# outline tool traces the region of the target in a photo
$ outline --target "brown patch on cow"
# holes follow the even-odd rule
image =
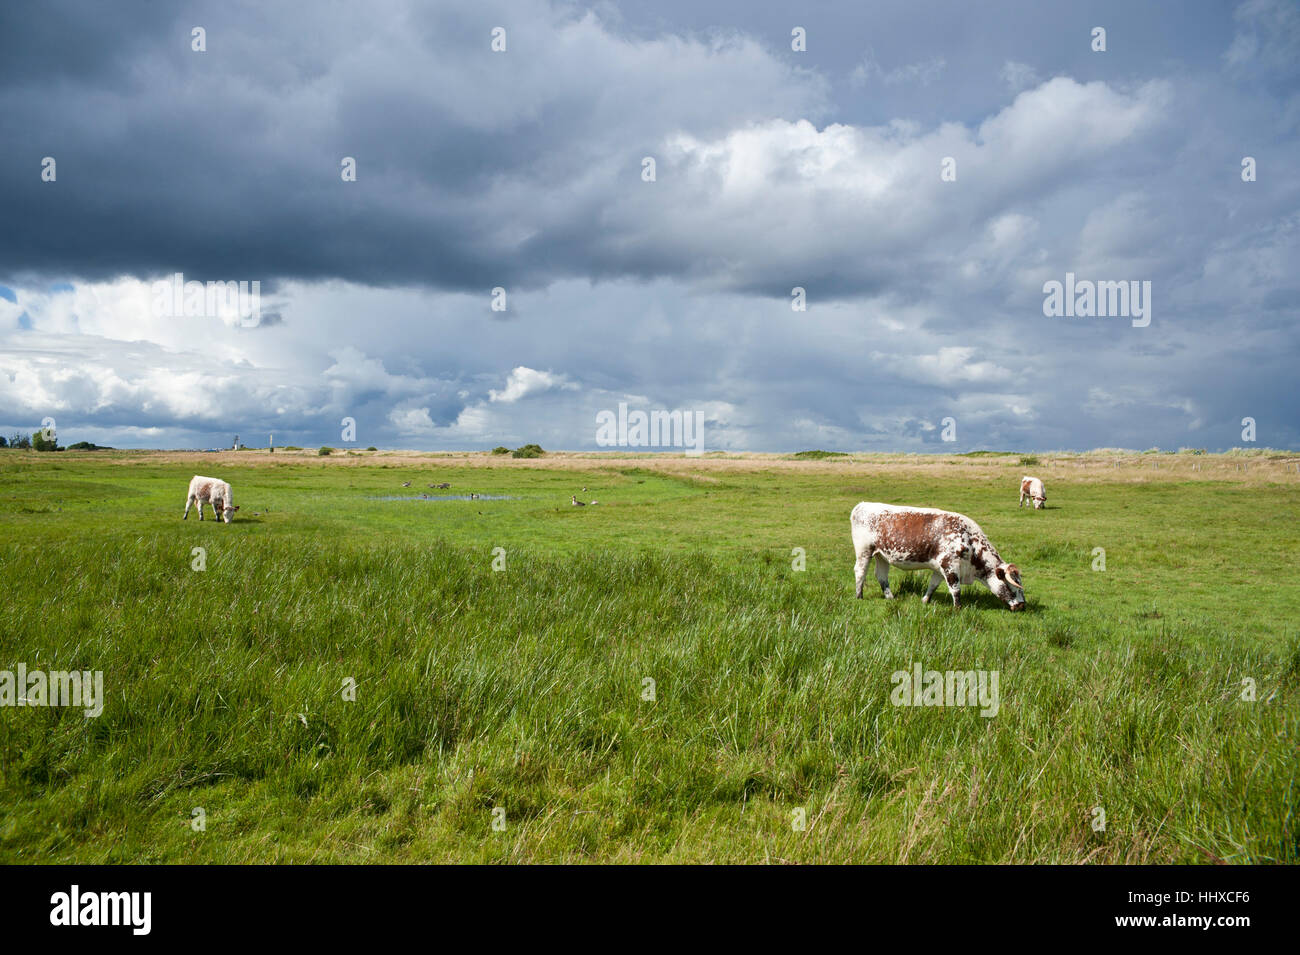
[[[930,514],[914,512],[883,514],[875,530],[876,550],[907,554],[912,561],[921,562],[933,560],[939,556],[943,542],[948,535],[961,532],[960,522],[951,514]]]

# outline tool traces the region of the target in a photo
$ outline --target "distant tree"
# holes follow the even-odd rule
[[[543,456],[545,452],[540,446],[534,443],[530,443],[516,449],[511,453],[513,458],[535,458]]]
[[[56,438],[45,438],[41,431],[37,431],[31,435],[30,442],[31,447],[38,451],[54,451],[58,450]]]
[[[4,448],[8,446],[8,440],[4,437],[0,435],[0,448]]]
[[[493,449],[491,453],[495,455],[503,455],[511,453],[510,449],[504,446],[498,446]]]
[[[31,447],[30,436],[20,433],[14,433],[10,439],[10,446],[14,448],[23,449],[27,449]]]
[[[333,449],[327,446],[321,446],[318,450],[318,456],[328,456],[331,454]]]

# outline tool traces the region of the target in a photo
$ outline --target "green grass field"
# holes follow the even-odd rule
[[[1299,862],[1300,618],[1300,478],[1291,459],[1244,459],[1181,456],[1061,457],[1025,469],[1015,456],[689,459],[568,456],[526,462],[468,456],[67,453],[0,452],[0,669],[103,670],[106,702],[98,719],[69,708],[0,707],[0,862],[718,861],[723,862]],[[1014,615],[976,586],[955,613],[943,587],[930,607],[919,602],[927,574],[893,575],[898,600],[854,599],[848,512],[860,499],[943,507],[969,514],[1022,570],[1030,609]],[[989,719],[970,707],[895,707],[891,674],[919,663],[930,670],[997,670],[1001,710]],[[180,520],[188,478],[197,472],[230,480],[240,511],[232,525]],[[1017,509],[1017,479],[1028,469],[1047,481],[1049,510]],[[509,500],[382,500],[475,492]],[[194,547],[206,548],[206,570],[192,570]]]

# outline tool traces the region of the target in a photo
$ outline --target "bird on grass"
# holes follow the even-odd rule
[[[411,485],[411,481],[406,481],[408,482],[403,482],[401,486],[404,488],[409,488]]]
[[[581,507],[582,506],[586,506],[586,502],[579,502],[576,498],[576,496],[571,496],[572,505]]]

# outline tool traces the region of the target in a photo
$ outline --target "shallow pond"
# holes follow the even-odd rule
[[[516,500],[520,498],[513,496],[481,495],[472,498],[468,495],[462,495],[440,494],[442,495],[388,496],[369,497],[368,500],[385,501],[408,501],[421,502],[452,501],[483,501]]]

